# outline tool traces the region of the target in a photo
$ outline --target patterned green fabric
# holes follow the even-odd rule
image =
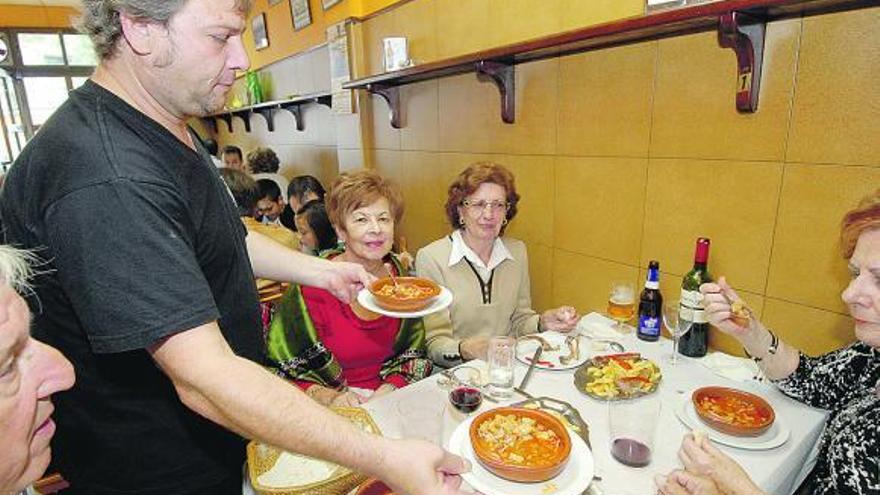
[[[341,389],[346,387],[340,365],[332,353],[319,339],[299,285],[292,285],[282,299],[275,305],[267,333],[267,344],[268,356],[275,366],[278,374],[286,378],[308,381],[330,388]],[[432,366],[426,355],[425,328],[421,318],[400,319],[400,328],[392,347],[393,353],[382,365],[379,376],[383,381],[389,376],[399,373],[409,384],[430,375]],[[389,259],[400,274],[401,267],[396,257],[389,255]],[[338,250],[323,255],[329,257],[339,254]]]

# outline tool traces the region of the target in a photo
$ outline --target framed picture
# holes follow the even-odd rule
[[[269,42],[265,18],[265,13],[260,13],[252,19],[252,28],[255,46],[257,50],[265,49],[269,46]]]
[[[269,4],[270,6],[275,5],[281,2],[283,0],[269,0]]]
[[[312,23],[309,6],[309,0],[290,0],[294,29],[296,31],[308,26]]]
[[[322,2],[323,10],[327,10],[337,4],[341,2],[343,0],[322,0]]]

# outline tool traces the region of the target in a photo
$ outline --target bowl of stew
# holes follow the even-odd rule
[[[737,389],[713,386],[696,389],[692,395],[692,403],[699,418],[709,426],[723,433],[736,436],[749,437],[757,436],[768,430],[775,420],[775,412],[770,404],[764,399],[757,395]]]
[[[540,410],[515,407],[502,407],[484,412],[476,417],[470,427],[469,435],[476,458],[483,467],[495,475],[508,480],[519,482],[543,482],[555,477],[566,467],[571,451],[571,440],[564,424],[549,413]]]
[[[416,277],[395,277],[395,279],[385,277],[375,281],[370,285],[369,290],[378,306],[390,311],[418,311],[428,306],[439,295],[441,290],[438,284],[429,279]]]

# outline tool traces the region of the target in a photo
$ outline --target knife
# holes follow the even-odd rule
[[[531,362],[525,375],[518,388],[521,390],[525,390],[525,388],[538,361],[543,351],[542,347],[538,346],[533,356],[532,357]]]

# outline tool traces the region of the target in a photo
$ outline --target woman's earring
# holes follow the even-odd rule
[[[508,223],[508,219],[505,217],[502,222],[502,225],[507,225]]]
[[[459,223],[461,227],[464,227],[465,225],[465,221],[463,217],[460,217],[459,219]]]

